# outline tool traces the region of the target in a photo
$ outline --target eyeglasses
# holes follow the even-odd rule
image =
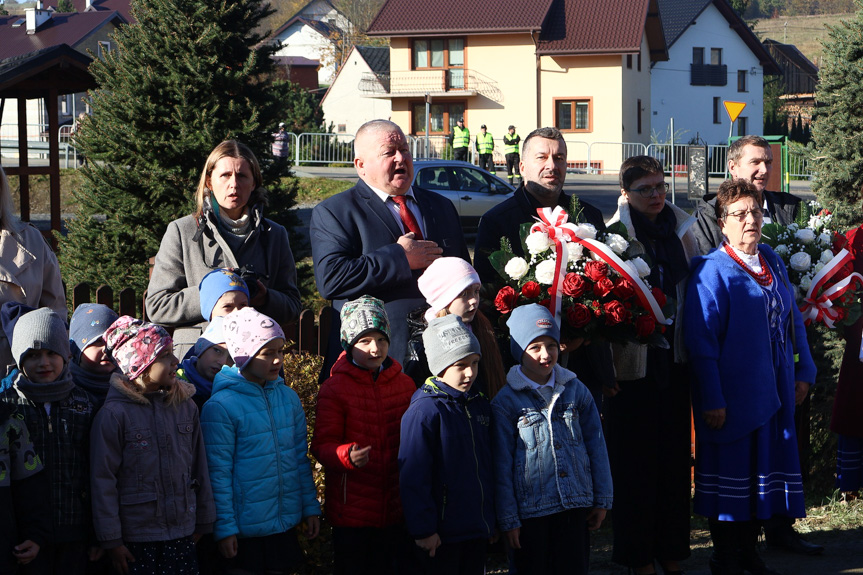
[[[741,210],[724,214],[726,218],[731,217],[737,219],[740,223],[746,220],[748,214],[752,214],[752,215],[755,220],[759,220],[763,219],[764,215],[764,211],[759,208],[755,208],[750,210]]]
[[[633,193],[638,193],[641,197],[648,198],[654,195],[654,193],[661,195],[667,194],[670,186],[666,181],[654,187],[644,187],[636,189],[626,190]]]

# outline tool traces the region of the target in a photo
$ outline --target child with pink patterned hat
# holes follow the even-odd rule
[[[178,361],[172,352],[172,339],[162,327],[123,315],[105,331],[106,349],[123,373],[114,375],[104,405],[97,415],[91,434],[91,472],[94,524],[98,540],[108,552],[116,571],[122,573],[173,572],[195,574],[199,573],[195,544],[200,536],[211,531],[215,513],[197,407],[192,401],[194,386],[175,377]]]

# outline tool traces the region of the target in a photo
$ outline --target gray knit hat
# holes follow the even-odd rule
[[[26,313],[20,317],[14,327],[11,348],[14,360],[20,368],[24,355],[31,349],[35,350],[46,349],[54,352],[61,356],[67,363],[71,355],[69,337],[65,321],[51,308],[43,307]]]
[[[384,334],[388,341],[390,340],[390,327],[383,300],[366,295],[357,299],[344,303],[340,313],[341,326],[340,331],[340,341],[344,350],[350,353],[352,347],[360,337],[372,331],[378,331]]]
[[[429,369],[433,375],[438,376],[456,362],[472,354],[482,355],[480,345],[477,339],[466,326],[458,315],[450,314],[441,317],[432,319],[423,333],[423,338]]]

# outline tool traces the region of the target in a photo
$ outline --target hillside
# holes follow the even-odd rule
[[[836,25],[843,19],[853,18],[854,14],[834,14],[830,15],[782,17],[758,20],[754,29],[760,39],[770,38],[777,41],[796,45],[799,50],[808,58],[818,65],[823,49],[821,41],[827,38],[828,31],[826,25]]]

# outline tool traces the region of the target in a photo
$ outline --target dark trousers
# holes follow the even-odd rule
[[[128,563],[130,575],[198,575],[199,571],[194,543],[191,536],[173,540],[143,543],[126,543],[127,548],[136,560]]]
[[[480,538],[454,543],[445,543],[436,549],[434,557],[430,557],[427,552],[417,547],[416,551],[422,565],[422,573],[426,575],[483,575],[485,571],[485,564],[488,544],[486,539]]]
[[[40,550],[35,559],[28,564],[20,567],[18,572],[22,575],[52,575],[56,574],[71,575],[83,575],[88,567],[87,544],[81,541],[73,542],[46,543]]]
[[[454,160],[461,161],[468,161],[468,147],[459,147],[457,148],[453,148],[453,156]]]
[[[295,528],[287,531],[260,537],[239,538],[237,542],[237,554],[234,558],[227,560],[227,574],[237,573],[261,575],[265,574],[270,575],[291,573],[303,563],[303,554],[298,542]]]
[[[417,559],[414,553],[415,544],[403,526],[396,525],[383,528],[365,527],[332,527],[334,558],[334,575],[414,575],[418,569]]]
[[[491,173],[494,173],[495,169],[493,161],[493,154],[479,154],[479,167],[486,170]]]
[[[519,538],[521,549],[514,549],[514,562],[518,575],[584,575],[588,573],[590,543],[586,520],[589,509],[579,508],[565,511],[542,517],[522,520]]]
[[[614,485],[613,528],[613,561],[632,568],[653,564],[653,560],[674,561],[689,557],[691,459],[690,454],[690,408],[688,383],[683,368],[675,364],[671,368],[671,380],[660,385],[652,378],[620,382],[619,394],[605,400],[608,451]]]
[[[519,167],[520,157],[518,153],[512,153],[505,156],[506,162],[507,178],[509,183],[513,185],[514,176],[522,177],[520,175]]]

